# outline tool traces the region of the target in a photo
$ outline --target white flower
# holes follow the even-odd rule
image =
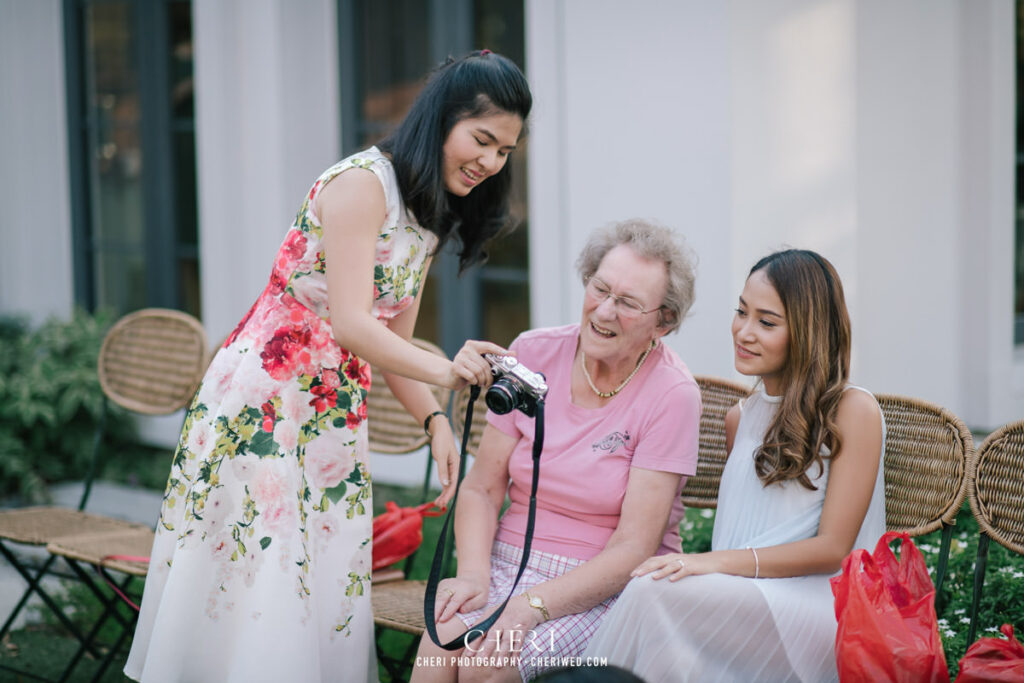
[[[972,620],[968,617],[964,616],[959,619],[959,623],[965,624],[969,624]]]
[[[280,503],[283,499],[292,489],[286,476],[278,471],[273,460],[265,459],[257,462],[256,467],[257,471],[250,486],[250,492],[259,504],[269,506]]]
[[[371,568],[371,552],[368,546],[357,550],[350,562],[350,569],[356,574],[362,576],[369,572]]]
[[[292,452],[297,448],[298,442],[298,433],[299,429],[298,425],[295,421],[288,419],[283,419],[276,423],[274,430],[274,438],[282,451],[288,452]]]
[[[257,456],[247,454],[243,455],[237,455],[230,460],[233,475],[240,481],[246,482],[252,479],[256,471],[259,460]]]
[[[322,490],[333,488],[350,475],[355,465],[354,450],[346,430],[332,430],[319,436],[307,444],[304,465],[307,476],[314,486]]]
[[[226,486],[218,486],[211,489],[208,494],[203,513],[203,521],[206,527],[209,531],[214,532],[221,528],[227,519],[228,515],[234,506],[234,501]]]
[[[212,557],[215,561],[223,563],[229,561],[236,545],[229,533],[223,532],[212,539],[210,547]]]
[[[952,638],[956,636],[955,632],[951,630],[944,630],[943,635],[947,638]]]
[[[317,515],[313,522],[313,528],[316,538],[322,540],[326,541],[334,537],[337,533],[338,529],[338,525],[336,517],[330,513],[325,513]]]
[[[286,499],[261,509],[259,518],[265,530],[274,535],[285,536],[297,531],[298,513],[298,504],[294,501]]]
[[[709,508],[705,508],[700,511],[700,515],[702,518],[709,519],[714,516],[714,510]]]
[[[193,421],[189,431],[187,446],[188,450],[199,458],[205,458],[213,449],[217,440],[217,433],[211,418],[212,416],[208,414],[203,420]]]
[[[229,348],[220,350],[213,360],[203,380],[198,396],[198,402],[209,405],[218,403],[227,392],[232,383],[236,372],[242,360],[243,356],[238,350]]]

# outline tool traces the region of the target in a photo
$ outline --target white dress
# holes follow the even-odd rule
[[[584,657],[608,657],[608,662],[630,669],[650,683],[666,681],[829,681],[838,679],[834,653],[836,622],[828,575],[755,579],[716,573],[687,577],[675,583],[643,577],[630,582],[588,646]],[[743,405],[734,445],[722,475],[711,549],[716,550],[771,546],[810,538],[816,535],[826,488],[829,460],[821,476],[813,466],[808,474],[818,490],[810,490],[793,481],[764,487],[755,473],[753,456],[781,399],[761,392],[753,394]],[[884,473],[880,465],[869,507],[854,547],[871,549],[885,530]],[[885,425],[883,417],[882,436],[884,454]]]
[[[393,167],[376,147],[345,159],[323,173],[309,191],[277,255],[267,287],[213,359],[189,411],[166,488],[137,627],[124,673],[146,683],[215,682],[261,683],[377,680],[371,590],[372,496],[366,425],[366,396],[371,387],[370,364],[337,344],[329,316],[323,236],[315,199],[328,181],[355,167],[373,172],[383,185],[386,213],[375,247],[372,315],[384,325],[412,304],[422,284],[437,238],[415,223],[404,207]]]

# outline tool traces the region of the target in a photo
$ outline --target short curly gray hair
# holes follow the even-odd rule
[[[659,313],[659,325],[672,333],[677,330],[694,302],[695,297],[696,257],[683,238],[667,227],[646,220],[634,218],[614,223],[596,231],[591,235],[576,261],[576,267],[584,283],[596,272],[606,254],[619,245],[627,245],[643,258],[663,261],[666,267],[667,281],[666,291]]]

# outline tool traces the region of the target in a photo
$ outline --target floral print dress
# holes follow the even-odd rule
[[[384,324],[411,304],[423,282],[425,260],[436,245],[436,237],[418,226],[404,208],[391,162],[373,147],[328,169],[313,185],[277,255],[268,286],[214,358],[188,412],[165,491],[138,625],[125,673],[142,681],[352,681],[377,680],[370,591],[372,514],[365,399],[371,385],[369,364],[336,344],[329,319],[321,225],[316,213],[316,197],[326,183],[349,168],[363,168],[376,174],[384,186],[387,214],[376,244],[373,315]]]

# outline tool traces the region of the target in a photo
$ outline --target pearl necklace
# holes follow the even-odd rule
[[[581,349],[581,364],[586,381],[593,392],[601,398],[609,398],[613,397],[623,390],[640,369],[651,351],[655,348],[657,341],[652,339],[651,345],[644,352],[641,356],[632,372],[626,377],[624,381],[611,391],[603,392],[597,389],[587,369],[585,352]]]

